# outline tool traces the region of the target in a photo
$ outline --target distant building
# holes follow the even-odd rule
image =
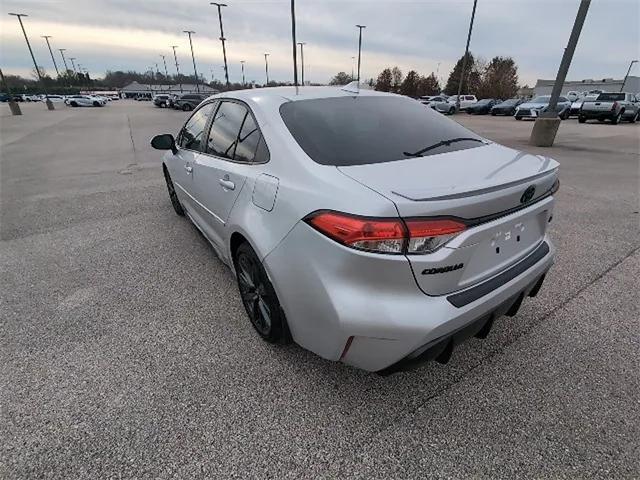
[[[534,93],[534,88],[523,86],[518,89],[516,95],[519,98],[529,98],[533,96],[535,92]]]
[[[565,81],[560,95],[566,95],[569,91],[586,92],[593,90],[600,90],[610,92],[619,92],[623,83],[623,79],[604,78],[602,79],[588,79],[577,81]],[[534,88],[535,95],[550,95],[554,86],[555,80],[548,80],[538,79]],[[640,93],[640,77],[636,76],[629,76],[626,81],[624,90],[633,93]]]
[[[121,96],[124,98],[133,98],[139,95],[147,95],[152,96],[156,94],[165,94],[194,93],[198,92],[212,95],[220,92],[206,84],[201,84],[197,86],[194,84],[141,84],[135,81],[120,89]]]

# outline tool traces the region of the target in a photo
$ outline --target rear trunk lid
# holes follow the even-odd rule
[[[384,163],[336,167],[344,174],[393,201],[402,218],[447,216],[464,219],[469,227],[436,252],[420,255],[408,255],[418,286],[429,295],[441,295],[469,287],[498,273],[526,256],[542,241],[553,206],[553,198],[549,195],[557,179],[558,163],[550,158],[523,153],[495,144],[491,144],[453,152]]]
[[[582,106],[582,109],[586,111],[605,112],[612,111],[614,105],[614,101],[585,101]]]

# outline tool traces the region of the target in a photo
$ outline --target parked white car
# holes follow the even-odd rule
[[[475,95],[460,95],[460,110],[464,110],[470,106],[475,104],[478,101]],[[456,105],[458,95],[454,95],[448,98],[448,103],[452,105]]]
[[[44,96],[43,95],[42,100],[44,103],[47,99],[48,98],[51,102],[56,103],[61,103],[65,101],[65,97],[60,95],[47,95],[49,96]]]
[[[88,106],[101,107],[106,104],[106,100],[94,96],[88,95],[72,95],[67,97],[65,101],[66,104],[73,107]]]

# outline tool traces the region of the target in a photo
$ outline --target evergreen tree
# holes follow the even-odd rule
[[[464,59],[464,54],[457,62],[449,76],[445,88],[445,93],[448,95],[453,95],[457,94],[462,70],[462,66]],[[467,58],[466,73],[465,77],[466,77],[462,83],[462,93],[472,93],[466,90],[469,86],[469,72],[473,72],[475,60],[470,51]]]
[[[390,69],[386,68],[378,76],[376,84],[375,89],[379,91],[388,92],[392,89],[392,73]]]
[[[400,93],[407,96],[414,97],[418,97],[418,87],[420,79],[419,74],[414,70],[410,70],[400,86]]]

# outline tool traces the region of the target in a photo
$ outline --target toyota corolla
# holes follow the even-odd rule
[[[163,170],[171,203],[177,214],[187,216],[209,241],[219,256],[233,270],[248,317],[258,334],[268,342],[283,343],[291,340],[323,357],[382,374],[409,369],[427,360],[448,361],[457,345],[469,337],[484,338],[501,315],[515,315],[524,299],[537,293],[554,259],[554,248],[547,234],[558,186],[558,163],[548,157],[524,153],[496,144],[407,97],[352,88],[288,87],[227,92],[207,98],[191,115],[175,138],[172,134],[157,135],[151,144],[164,151]]]

